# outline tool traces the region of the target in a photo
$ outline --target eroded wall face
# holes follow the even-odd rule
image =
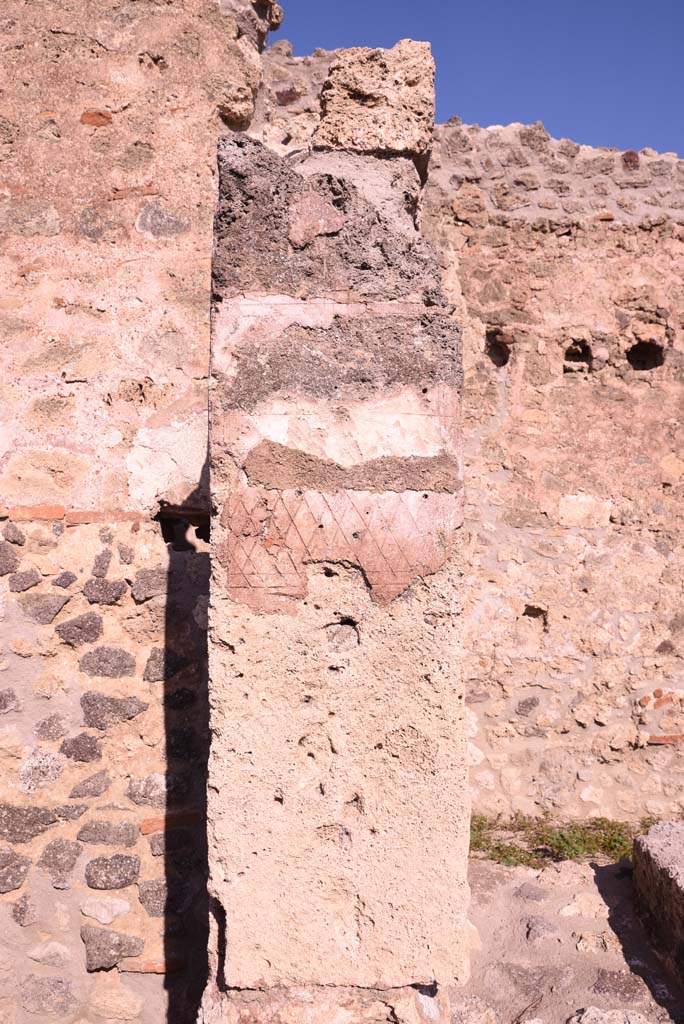
[[[206,620],[209,557],[207,544],[179,523],[174,544],[151,519],[161,500],[207,513],[206,460],[211,245],[215,197],[215,148],[223,117],[235,126],[249,122],[260,77],[259,42],[276,5],[206,1],[8,3],[0,11],[0,364],[0,1017],[9,1024],[111,1020],[193,1022],[206,973]]]
[[[210,620],[210,689],[212,740],[209,781],[210,891],[216,918],[213,975],[204,1003],[205,1020],[329,1020],[333,1012],[350,1021],[448,1019],[444,989],[464,977],[465,862],[468,812],[460,673],[459,593],[448,570],[462,518],[459,328],[442,294],[437,261],[418,235],[409,211],[421,187],[416,169],[407,156],[374,157],[332,150],[281,157],[258,141],[237,135],[219,146],[220,188],[214,263],[211,424],[212,491],[217,510]],[[428,77],[432,67],[423,49],[415,47]],[[348,62],[367,59],[367,51],[351,51]]]
[[[563,816],[606,815],[619,818],[678,815],[682,807],[682,534],[682,387],[684,380],[684,296],[681,273],[684,245],[684,164],[671,155],[597,150],[551,139],[540,125],[485,129],[452,123],[438,129],[422,211],[422,230],[442,252],[449,297],[460,306],[464,330],[467,523],[462,560],[467,587],[466,685],[472,733],[474,806],[485,813],[550,811]]]

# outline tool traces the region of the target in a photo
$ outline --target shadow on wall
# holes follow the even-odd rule
[[[617,864],[603,865],[592,865],[598,890],[608,909],[608,924],[621,945],[624,957],[633,974],[626,976],[610,971],[600,971],[595,990],[627,1005],[630,999],[640,993],[637,978],[642,979],[656,1003],[666,1011],[674,1024],[684,1024],[684,993],[673,978],[668,976],[654,951],[641,923],[635,912],[632,882],[632,869],[623,861]]]
[[[164,858],[166,889],[164,896],[164,943],[168,1024],[194,1024],[208,974],[208,868],[206,814],[207,769],[210,737],[209,728],[207,614],[210,575],[208,493],[209,467],[205,461],[200,485],[179,508],[163,508],[158,517],[169,552],[163,669],[166,758],[166,827],[152,839],[159,841],[155,854]]]

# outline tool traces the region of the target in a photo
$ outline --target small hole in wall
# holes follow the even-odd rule
[[[159,524],[164,542],[172,547],[173,551],[180,551],[197,550],[197,546],[194,542],[195,538],[208,544],[210,540],[210,515],[195,513],[185,513],[181,510],[163,509],[154,518]]]
[[[591,371],[593,359],[591,348],[585,341],[575,339],[565,351],[564,356],[564,361],[563,372],[568,374],[573,373],[587,373]]]
[[[633,369],[640,371],[646,371],[651,370],[663,365],[664,361],[664,351],[662,346],[656,343],[647,341],[639,341],[626,352],[627,361]]]
[[[548,627],[548,614],[547,610],[541,607],[533,605],[525,605],[523,612],[524,617],[540,620],[545,632]]]
[[[510,347],[501,340],[497,331],[488,331],[486,338],[485,351],[490,360],[498,369],[508,364],[510,357]]]

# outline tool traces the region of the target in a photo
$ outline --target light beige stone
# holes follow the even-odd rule
[[[337,52],[331,64],[327,80],[321,93],[322,120],[314,136],[314,144],[319,147],[365,152],[422,154],[429,148],[434,120],[434,64],[428,44],[403,39],[391,49],[354,48]]]

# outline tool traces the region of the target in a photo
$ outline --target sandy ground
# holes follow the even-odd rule
[[[579,1009],[594,1007],[601,1009],[638,1011],[650,1024],[673,1022],[684,1024],[684,994],[668,981],[651,950],[633,910],[630,865],[566,862],[550,865],[541,871],[523,867],[509,868],[475,857],[469,866],[472,897],[470,918],[479,933],[479,949],[473,949],[471,982],[459,993],[453,1024],[521,1024],[525,1022],[563,1024]]]

